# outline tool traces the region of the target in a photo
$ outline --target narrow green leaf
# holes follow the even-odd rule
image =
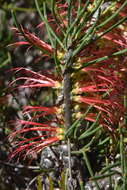
[[[96,38],[94,41],[98,40],[99,39],[106,34],[121,24],[126,21],[127,21],[127,17],[125,17],[123,18],[116,23],[106,30],[100,35],[97,37]]]
[[[68,9],[67,10],[68,14],[67,12],[68,21],[68,25],[69,27],[72,21],[72,15],[73,3],[72,5],[73,1],[74,0],[67,0],[68,4]]]
[[[127,53],[127,48],[126,48],[122,50],[121,50],[107,56],[102,57],[88,62],[84,63],[81,63],[84,65],[82,66],[78,69],[76,69],[76,73],[77,72],[82,69],[90,65],[101,62],[102,61],[106,60],[114,56],[120,55],[126,53]]]
[[[77,16],[73,22],[72,23],[71,25],[70,23],[70,28],[69,26],[66,32],[65,42],[66,40],[67,42],[68,37],[70,33],[70,31],[71,33],[73,28],[74,30],[74,26],[80,21],[81,18],[82,20],[83,16],[84,15],[87,8],[90,2],[90,0],[87,0],[86,4],[85,2],[85,7],[84,7],[79,11],[78,12]]]
[[[127,110],[127,95],[124,95],[124,109]],[[124,124],[127,125],[127,114],[125,114],[124,119]]]
[[[80,140],[90,136],[97,132],[98,130],[102,129],[102,126],[100,126],[96,128],[90,132],[86,133],[86,131],[84,135],[84,132],[78,139]]]
[[[120,162],[118,160],[117,162],[109,165],[103,168],[100,172],[102,174],[108,171],[110,170],[108,169],[116,168],[114,167],[120,166]]]
[[[106,178],[110,176],[112,176],[116,174],[120,174],[119,173],[118,171],[114,171],[110,172],[110,173],[98,176],[92,177],[91,180],[97,180]]]
[[[77,128],[82,121],[83,119],[84,121],[84,118],[88,113],[92,107],[93,106],[89,106],[87,110],[82,116],[82,117],[74,122],[66,132],[65,137],[68,137],[74,130],[76,126]]]
[[[85,188],[83,183],[84,182],[80,180],[79,182],[80,188],[81,190],[85,190]]]
[[[13,20],[16,27],[22,32],[21,27],[21,26],[18,21],[17,19],[16,12],[17,11],[12,11],[14,10],[11,11]]]
[[[8,64],[11,63],[11,56],[9,52],[7,54],[7,59],[5,60],[1,63],[0,64],[0,68],[2,68]]]
[[[56,3],[56,0],[51,0],[51,5],[52,13],[56,22],[57,26],[59,27],[61,31],[64,35],[65,37],[65,32],[63,28],[61,26],[59,18],[60,18],[60,14],[58,18],[58,14],[56,10],[56,5],[55,7]],[[56,13],[57,13],[57,14],[56,15]]]
[[[56,69],[57,73],[61,74],[61,73],[62,67],[61,69],[62,66],[60,61],[58,60],[57,55],[57,41],[55,41],[54,55],[54,59],[56,67],[54,68]]]
[[[97,118],[96,116],[96,121],[82,134],[79,138],[79,139],[90,133],[92,131],[93,131],[98,122],[99,118],[101,114],[102,113],[98,113]]]
[[[71,132],[72,134],[73,132],[76,126],[77,127],[79,125],[82,120],[83,119],[79,119],[75,121],[66,132],[65,137],[66,137],[70,136]]]
[[[50,40],[54,48],[54,42],[53,44],[52,36],[56,39],[60,46],[65,50],[65,48],[63,44],[59,38],[53,30],[48,22],[47,18],[46,17],[46,4],[44,1],[43,4],[44,16],[42,13],[39,6],[38,0],[35,0],[35,4],[38,12],[40,16],[41,19],[43,19],[41,20],[45,22],[48,33],[50,37]]]
[[[100,142],[99,143],[98,145],[101,146],[103,145],[110,140],[110,137],[108,137],[106,138]]]
[[[46,8],[44,10],[45,4],[43,4],[43,13],[45,11],[45,16],[40,12],[39,11],[38,9],[39,14],[40,13],[40,17],[42,20],[42,22],[43,20],[46,26],[47,31],[50,42],[53,48],[55,49],[55,45],[53,39],[53,38],[50,31],[47,23],[48,23],[48,21],[46,22],[44,21],[48,19],[45,18],[47,17],[46,12],[46,10],[45,10]],[[37,6],[37,5],[36,4],[36,6]],[[39,5],[38,4],[38,6],[39,6]]]
[[[92,20],[92,17],[95,13],[98,9],[99,11],[99,8],[104,0],[100,0],[96,2],[96,6],[88,16],[87,20],[90,20],[90,17]]]
[[[51,176],[49,176],[49,188],[50,190],[54,190],[53,180]]]
[[[84,159],[89,172],[91,176],[91,178],[95,178],[94,177],[94,173],[91,166],[87,155],[85,151],[82,151],[83,156],[83,160]],[[97,190],[101,190],[97,181],[95,180],[94,183],[95,181],[96,188]],[[94,179],[93,179],[93,180],[94,180]]]
[[[38,176],[37,177],[37,190],[43,190],[42,181],[42,176],[40,175]]]
[[[71,36],[73,39],[74,37],[76,41],[77,37],[78,39],[81,34],[82,27],[83,29],[84,27],[86,22],[87,24],[87,21],[91,21],[89,20],[93,18],[92,17],[97,10],[98,10],[101,5],[101,4],[103,1],[104,0],[99,0],[101,1],[97,2],[95,7],[89,15],[88,11],[85,10],[84,12],[84,15],[82,15],[82,22],[76,27],[74,32],[73,32]],[[86,9],[88,7],[89,3],[89,1],[87,1],[86,4]],[[85,9],[85,7],[83,8]]]
[[[98,16],[96,20],[92,26],[93,27],[90,27],[84,36],[81,40],[83,42],[80,42],[79,48],[78,46],[74,52],[73,51],[73,56],[75,56],[83,49],[86,44],[88,45],[92,38],[95,32],[96,27],[100,14],[98,14]]]
[[[61,180],[59,182],[61,190],[66,190],[66,181],[65,183],[66,179],[66,171],[63,171],[61,174]]]
[[[121,125],[119,125],[120,137],[120,154],[121,168],[122,177],[123,183],[123,189],[126,190],[127,188],[127,168],[126,164],[127,162],[125,148],[124,140],[124,136]]]
[[[96,138],[94,135],[91,140],[90,140],[88,144],[87,144],[81,149],[86,150],[90,150],[90,146],[92,145]]]

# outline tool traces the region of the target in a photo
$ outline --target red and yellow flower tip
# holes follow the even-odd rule
[[[23,84],[21,84],[17,87],[20,88],[26,88],[41,87],[47,87],[60,88],[61,85],[59,81],[56,80],[41,74],[33,71],[29,69],[25,68],[16,68],[12,70],[16,72],[14,73],[18,73],[22,74],[22,76],[18,78],[11,82],[9,86],[11,87],[14,83],[15,85],[17,81],[23,81]]]
[[[19,157],[23,157],[25,159],[27,156],[28,158],[32,157],[32,159],[36,159],[37,158],[37,154],[42,151],[42,150],[48,146],[52,145],[52,144],[64,139],[64,129],[53,125],[54,126],[47,124],[39,123],[31,121],[19,120],[17,122],[17,128],[20,126],[20,127],[24,127],[22,129],[16,129],[15,131],[11,133],[9,137],[9,141],[11,142],[15,149],[10,155],[9,158],[10,160],[17,156]],[[32,133],[34,134],[32,138],[31,136],[31,132]]]
[[[59,124],[63,125],[63,120],[62,115],[63,117],[62,108],[61,110],[60,106],[45,107],[43,106],[24,106],[23,111],[24,116],[28,117],[29,119],[29,115],[31,117],[30,115],[32,114],[32,119],[36,120],[37,119],[47,116],[51,116],[52,120],[53,121],[48,121],[48,123],[55,122],[59,125]]]
[[[56,114],[58,109],[57,107],[51,107],[37,106],[31,106],[27,105],[29,106],[24,106],[23,112],[24,114],[28,114],[34,112],[43,112],[41,113],[45,115]]]

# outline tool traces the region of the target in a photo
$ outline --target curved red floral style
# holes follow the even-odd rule
[[[21,25],[21,28],[22,34],[20,33],[18,29],[16,28],[12,28],[20,37],[20,35],[22,36],[23,34],[24,38],[28,41],[20,41],[12,44],[10,44],[15,46],[26,45],[34,46],[36,47],[43,51],[44,51],[50,54],[53,54],[53,48],[47,43],[43,41],[39,38],[33,34],[31,33],[26,29],[24,29]]]
[[[24,158],[29,157],[34,158],[35,160],[37,153],[38,153],[43,149],[48,146],[61,140],[64,138],[64,129],[60,127],[56,126],[58,125],[54,120],[54,123],[50,121],[51,122],[45,123],[40,123],[32,121],[18,120],[16,122],[16,127],[15,131],[11,133],[9,137],[9,141],[12,142],[13,146],[16,147],[16,150],[11,153],[13,154],[10,154],[9,159],[11,159],[17,155],[18,154]],[[50,114],[53,112],[49,111],[50,112],[46,114]],[[49,109],[50,108],[47,108],[47,112]],[[39,108],[39,112],[40,110],[42,108]]]
[[[21,85],[17,87],[21,88],[25,88],[29,87],[27,88],[33,87],[31,88],[36,87],[50,87],[59,88],[60,86],[59,82],[54,80],[53,79],[46,76],[47,75],[43,75],[39,73],[38,73],[26,68],[17,68],[13,69],[15,72],[16,73],[20,72],[21,75],[22,73],[22,77],[19,77],[12,82],[10,84],[11,87],[14,83],[15,85],[17,81],[23,81],[23,85],[19,84]]]

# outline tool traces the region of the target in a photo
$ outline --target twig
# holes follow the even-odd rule
[[[63,76],[64,77],[63,81],[63,85],[64,103],[64,110],[65,114],[64,116],[66,129],[68,130],[72,124],[72,114],[71,97],[71,92],[72,88],[71,77],[72,63],[73,65],[72,58],[73,50],[71,48],[71,37],[69,34],[68,37],[66,40],[66,46],[68,51],[65,55],[65,66]],[[67,141],[68,149],[68,161],[69,171],[68,188],[69,190],[73,190],[74,189],[73,182],[71,167],[71,147],[70,140],[68,137],[68,143]],[[68,0],[68,26],[69,28],[72,21],[72,11],[73,5],[72,7],[73,1],[74,0]]]
[[[64,79],[63,82],[63,86],[64,102],[64,110],[65,116],[64,114],[65,124],[66,128],[69,129],[69,128],[72,124],[72,114],[71,97],[71,85],[72,87],[71,80],[71,70],[72,60],[71,58],[72,52],[71,48],[69,51],[68,49],[68,52],[65,57],[65,62],[66,64],[65,69],[63,75]],[[68,137],[68,143],[67,141],[68,147],[68,157],[69,173],[69,179],[68,181],[69,185],[69,189],[74,190],[73,185],[72,181],[73,181],[72,177],[71,164],[71,147],[70,140]]]
[[[40,168],[39,166],[26,166],[19,164],[20,165],[9,163],[10,162],[5,162],[0,160],[0,164],[3,165],[15,168],[24,169],[37,170],[41,169]]]

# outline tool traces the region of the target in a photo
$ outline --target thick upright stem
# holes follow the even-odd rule
[[[72,104],[71,99],[71,94],[72,86],[71,77],[72,57],[72,49],[68,49],[68,51],[65,56],[65,66],[63,74],[63,88],[64,100],[64,104],[65,120],[65,125],[67,129],[71,126],[72,122],[72,109],[71,102]]]
[[[72,58],[72,49],[70,47],[71,43],[72,43],[70,34],[69,34],[66,42],[66,46],[68,50],[68,51],[65,56],[65,69],[63,74],[64,80],[63,79],[64,85],[63,83],[64,103],[64,110],[65,114],[64,116],[66,129],[70,129],[69,128],[72,124],[72,110],[71,93],[72,87],[71,76]],[[68,137],[68,143],[67,141],[68,149],[68,159],[69,173],[68,186],[68,190],[74,190],[73,183],[71,167],[71,147],[70,140]],[[68,4],[68,28],[69,28],[72,21],[72,11],[73,7],[72,4],[73,0],[67,0]]]
[[[64,117],[66,130],[67,129],[72,125],[72,109],[71,94],[71,90],[72,86],[71,81],[71,51],[69,51],[65,58],[66,59],[65,62],[66,60],[66,65],[63,75],[64,79],[63,82],[63,86],[64,102],[64,114],[65,112]],[[68,147],[68,159],[69,173],[68,188],[69,190],[73,190],[74,189],[73,186],[73,182],[71,168],[71,147],[70,140],[68,137],[68,143],[67,141]]]
[[[67,129],[71,126],[72,122],[72,118],[71,103],[71,96],[70,98],[71,90],[71,81],[70,72],[68,70],[69,68],[65,71],[64,76],[64,104],[65,120],[65,125]]]

